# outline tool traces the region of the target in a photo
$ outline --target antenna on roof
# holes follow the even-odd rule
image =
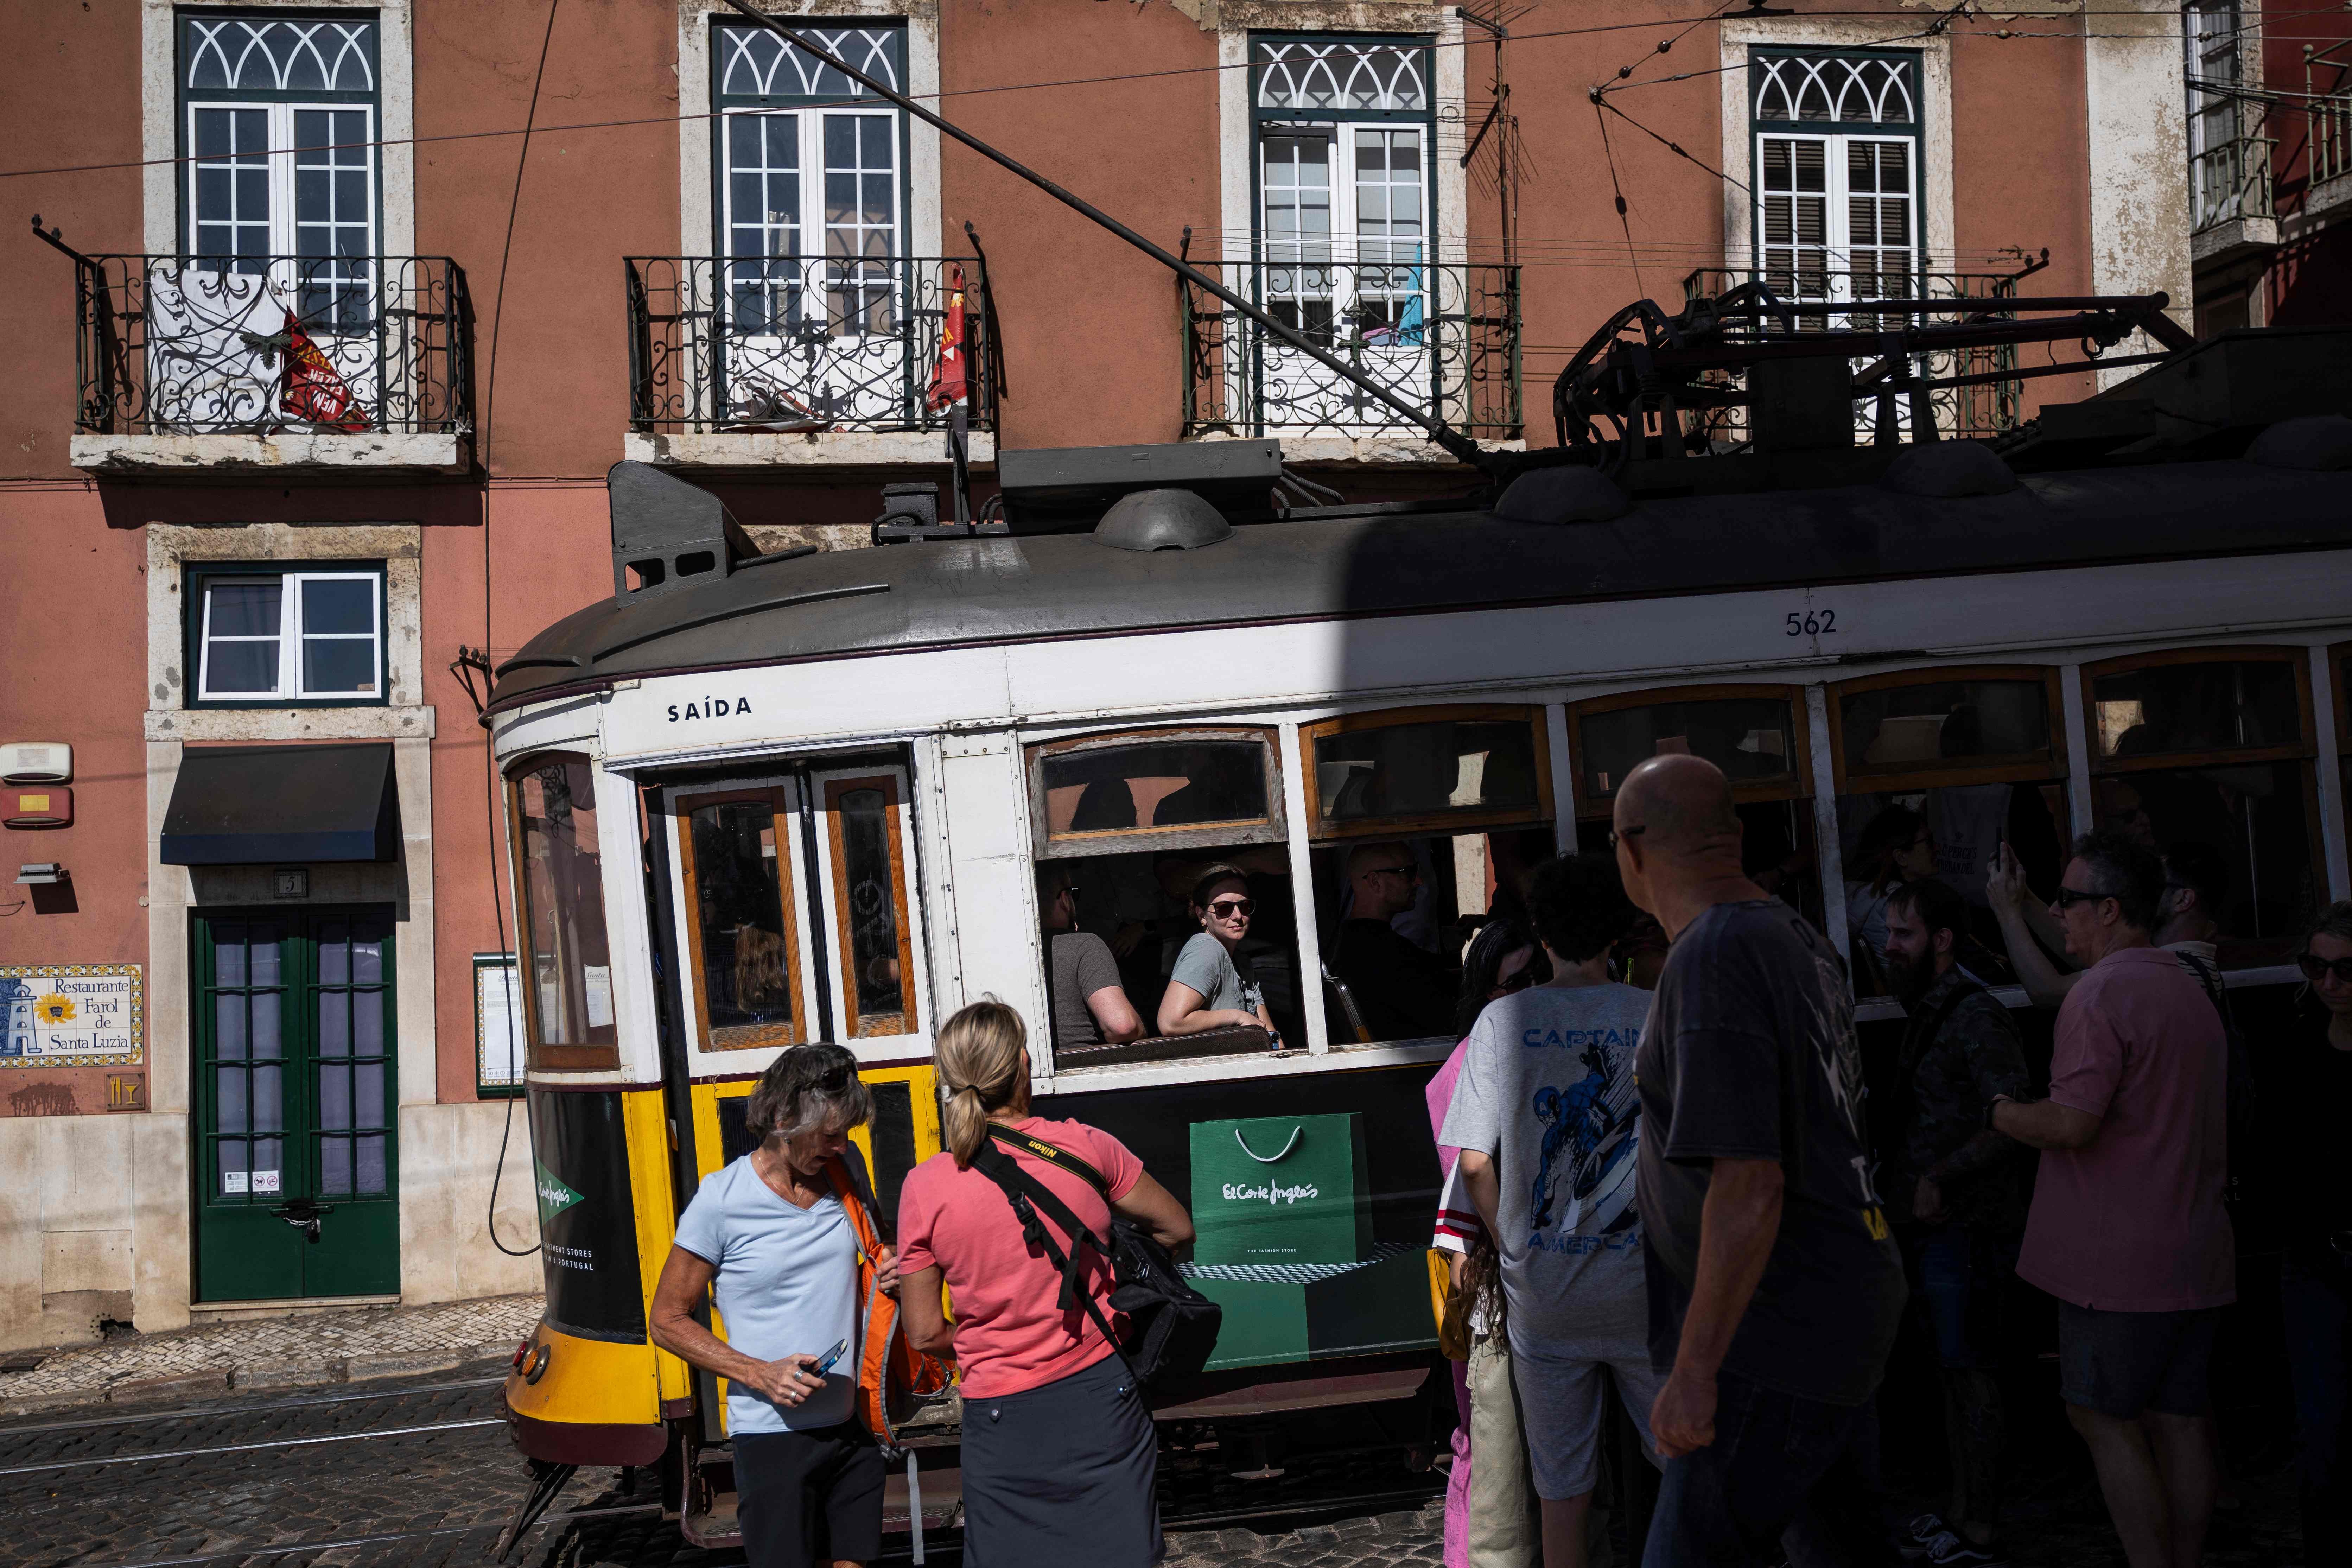
[[[1490,473],[1496,471],[1499,454],[1490,453],[1433,414],[1415,408],[1390,390],[1191,265],[1084,200],[868,74],[854,67],[805,35],[757,10],[745,0],[725,0],[733,10],[832,68],[1007,170],[1160,263],[1190,284],[1216,298],[1261,328],[1403,417],[1458,460]]]

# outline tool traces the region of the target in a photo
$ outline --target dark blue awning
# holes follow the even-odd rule
[[[397,858],[400,838],[390,742],[331,745],[188,747],[184,752],[163,828],[161,861],[177,865],[231,865],[314,862],[388,862]]]

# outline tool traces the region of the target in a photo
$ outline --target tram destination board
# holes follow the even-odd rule
[[[644,1342],[646,1322],[619,1091],[533,1091],[529,1094],[537,1202],[546,1258],[547,1321],[567,1332],[585,1338],[634,1344]]]

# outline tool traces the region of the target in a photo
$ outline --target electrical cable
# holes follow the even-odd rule
[[[560,0],[549,0],[548,14],[521,140],[495,290],[483,408],[481,468],[487,478],[496,431],[493,420],[499,343],[504,322],[503,298],[530,140]],[[503,896],[499,888],[498,772],[493,736],[485,729],[487,840],[499,952],[508,952]],[[513,1108],[520,1095],[509,1095],[486,1220],[486,1228],[494,1247],[508,1257],[527,1258],[542,1250],[544,1238],[525,1249],[509,1248],[496,1234],[496,1208],[511,1134]],[[484,485],[482,505],[482,549],[484,581],[484,637],[480,651],[486,681],[489,681],[493,601],[489,486]],[[524,976],[518,949],[507,1013],[509,1061],[521,1055],[516,1035]]]
[[[1251,62],[1221,61],[1212,65],[955,89],[919,96],[937,100],[1119,84],[1250,68]],[[530,135],[533,126],[318,144],[311,152],[409,146]],[[168,166],[196,161],[194,154],[0,171],[0,180]],[[716,110],[559,123],[538,129],[549,133],[677,124],[719,119],[723,111]],[[1655,26],[1654,20],[1555,29],[1513,35],[1514,43],[1601,35]],[[2045,37],[2070,40],[2094,38],[2147,42],[2150,36],[2143,33],[2029,32],[2002,28],[1969,36],[1998,38]],[[1885,12],[1874,10],[1824,10],[1801,13],[1810,20],[1885,18]],[[2269,41],[2344,43],[2342,34],[2294,35],[2265,31]],[[801,108],[871,107],[871,100],[855,98],[803,103]],[[2071,16],[2144,17],[2149,14],[2135,10],[2085,11],[2068,12]],[[1430,49],[1465,48],[1486,39],[1437,40],[1422,46]],[[1708,13],[1690,25],[1738,18],[1739,13]],[[2335,15],[2336,7],[2290,12],[2289,16]]]
[[[1641,266],[1630,228],[1629,206],[1623,194],[1613,155],[1613,148],[1599,90],[1595,89],[1592,95],[1597,122],[1603,143],[1604,154],[1612,179],[1614,205],[1624,236],[1629,261],[1633,268],[1636,296],[1646,297],[1647,291],[1641,275]]]

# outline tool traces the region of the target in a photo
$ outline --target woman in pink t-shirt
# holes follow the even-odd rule
[[[1025,1027],[1013,1009],[990,997],[961,1009],[940,1028],[934,1057],[949,1094],[942,1118],[947,1150],[911,1172],[902,1188],[898,1222],[901,1320],[915,1348],[956,1356],[964,1406],[961,1463],[967,1568],[1145,1568],[1162,1555],[1155,1499],[1156,1440],[1150,1412],[1123,1357],[1082,1309],[1060,1310],[1061,1278],[1040,1248],[1029,1246],[1005,1192],[972,1165],[993,1123],[1078,1157],[1104,1175],[1109,1202],[1082,1175],[1006,1141],[996,1143],[1031,1177],[1053,1191],[1099,1240],[1107,1240],[1112,1209],[1139,1222],[1164,1247],[1187,1244],[1194,1234],[1187,1213],[1119,1141],[1086,1124],[1031,1117]],[[1101,1252],[1089,1248],[1081,1265],[1084,1283],[1104,1320],[1120,1327],[1108,1302],[1116,1280]],[[950,1325],[939,1306],[943,1279],[956,1316]],[[1041,1215],[1066,1254],[1070,1239]]]

